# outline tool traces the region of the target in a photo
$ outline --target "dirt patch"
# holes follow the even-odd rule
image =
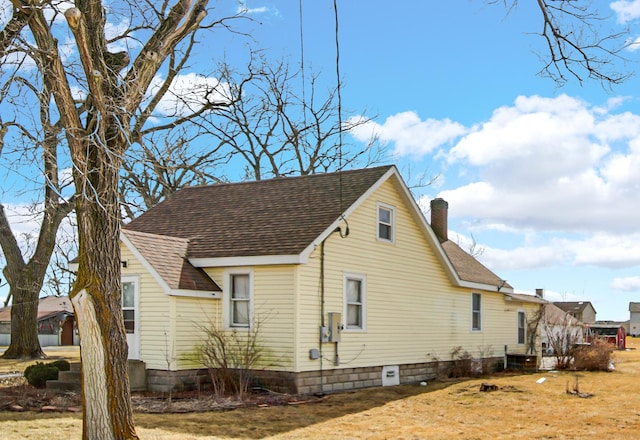
[[[240,398],[235,397],[221,398],[202,392],[191,391],[187,392],[177,392],[170,395],[165,393],[137,392],[132,393],[132,405],[135,412],[155,414],[166,413],[193,413],[211,411],[226,411],[239,408],[254,407],[265,407],[285,405],[296,405],[323,401],[323,398],[275,393],[259,390]],[[0,411],[14,411],[21,412],[25,411],[48,412],[81,412],[81,403],[80,394],[75,392],[54,392],[35,388],[25,383],[23,377],[2,379],[0,383]]]

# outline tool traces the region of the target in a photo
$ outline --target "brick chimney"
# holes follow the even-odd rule
[[[448,202],[441,198],[436,198],[430,201],[431,215],[431,227],[441,243],[448,240]]]

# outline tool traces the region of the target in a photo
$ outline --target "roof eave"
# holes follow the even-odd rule
[[[495,285],[491,284],[487,284],[463,280],[458,278],[459,281],[458,284],[459,287],[467,288],[475,290],[493,291],[505,294],[514,293],[513,288],[511,287],[505,287],[507,286],[501,288]]]
[[[276,265],[295,265],[307,263],[307,259],[301,254],[296,255],[274,255],[234,257],[191,258],[188,259],[191,264],[197,268],[224,267],[253,266]]]
[[[221,292],[213,291],[194,290],[184,289],[169,289],[169,291],[164,293],[170,296],[193,297],[191,298],[221,299]]]

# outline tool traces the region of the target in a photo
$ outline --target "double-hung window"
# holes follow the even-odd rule
[[[122,281],[122,304],[123,316],[126,333],[135,333],[136,321],[135,317],[136,313],[135,304],[135,282],[131,281]]]
[[[227,314],[227,319],[225,319],[228,327],[233,328],[250,328],[252,320],[252,278],[251,273],[229,273],[227,276],[227,295],[224,296],[229,300],[225,303]]]
[[[518,333],[518,344],[525,344],[526,332],[526,317],[525,312],[521,311],[519,311],[517,315]]]
[[[378,216],[377,223],[378,227],[377,234],[378,239],[383,241],[394,242],[394,209],[390,206],[379,204],[378,207]]]
[[[344,280],[344,286],[345,330],[365,330],[366,305],[365,300],[365,277],[361,275],[346,274]]]
[[[481,294],[477,293],[472,293],[472,331],[480,331],[482,328],[482,298]]]

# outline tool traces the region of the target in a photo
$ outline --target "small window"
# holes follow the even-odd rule
[[[472,330],[476,331],[480,331],[482,328],[482,319],[481,315],[482,303],[482,299],[481,294],[473,293],[472,296]]]
[[[229,298],[230,314],[230,318],[229,323],[231,327],[250,327],[250,321],[251,300],[250,289],[250,278],[249,274],[230,274],[230,294]]]
[[[394,240],[394,212],[393,208],[387,206],[379,205],[378,208],[378,239],[393,242]]]
[[[345,290],[345,317],[346,330],[364,330],[365,326],[365,281],[364,277],[355,275],[346,275],[344,288]]]
[[[135,321],[135,282],[122,282],[122,302],[123,316],[126,333],[134,333],[136,324]]]
[[[525,344],[526,332],[526,317],[525,312],[519,311],[518,314],[518,344]]]

